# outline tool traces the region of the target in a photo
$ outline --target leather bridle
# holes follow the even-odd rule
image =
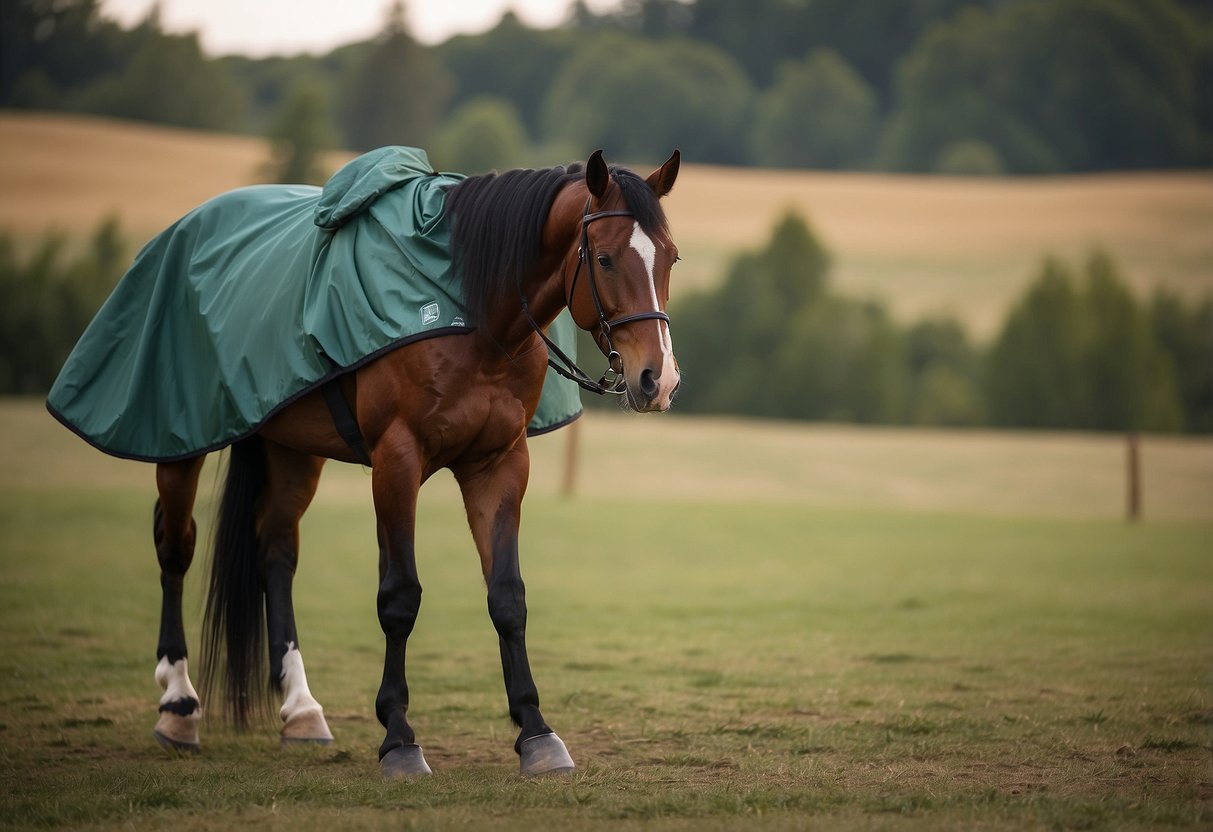
[[[634,217],[630,211],[612,210],[589,213],[590,202],[588,198],[583,213],[577,264],[566,299],[566,305],[571,309],[582,266],[586,266],[591,295],[598,318],[598,331],[595,336],[607,357],[609,366],[600,379],[596,382],[570,358],[542,329],[531,315],[525,292],[520,288],[521,306],[527,320],[549,349],[549,365],[560,375],[575,382],[584,389],[599,394],[623,395],[626,391],[622,358],[614,348],[610,336],[613,329],[626,324],[644,320],[661,320],[670,325],[670,316],[659,310],[647,311],[619,317],[612,320],[607,319],[598,289],[595,268],[595,259],[591,254],[588,236],[588,226],[594,221],[609,217]]]

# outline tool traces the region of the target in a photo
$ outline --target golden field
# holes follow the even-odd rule
[[[762,244],[776,218],[793,208],[809,218],[835,257],[834,283],[845,292],[882,298],[902,320],[937,312],[955,313],[978,337],[992,334],[1009,303],[1034,276],[1041,259],[1051,253],[1076,262],[1098,246],[1108,251],[1122,264],[1128,280],[1141,292],[1166,284],[1190,297],[1213,291],[1213,172],[1144,173],[991,179],[717,168],[688,163],[666,205],[684,259],[675,276],[674,295],[718,281],[735,251]],[[114,214],[140,243],[199,203],[220,192],[256,182],[268,155],[267,144],[259,138],[184,130],[105,119],[10,112],[0,112],[0,227],[24,237],[54,228],[73,234],[87,233],[104,216]],[[328,161],[334,168],[351,155],[334,152]]]

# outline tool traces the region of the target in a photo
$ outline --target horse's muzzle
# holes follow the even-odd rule
[[[660,374],[647,367],[639,375],[634,383],[629,379],[626,388],[627,402],[632,409],[638,412],[663,412],[669,409],[680,384],[680,377],[676,370],[669,374]]]

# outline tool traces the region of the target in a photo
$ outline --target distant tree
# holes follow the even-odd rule
[[[794,211],[789,211],[774,224],[768,243],[761,250],[742,252],[735,257],[720,287],[710,293],[692,296],[679,314],[679,352],[692,356],[687,366],[693,366],[702,355],[702,366],[713,366],[713,372],[729,361],[741,361],[743,354],[769,359],[779,348],[793,319],[805,308],[818,303],[826,294],[831,257],[805,219]],[[729,357],[719,357],[719,332],[731,332]],[[763,383],[763,376],[750,374],[753,383]]]
[[[63,90],[55,84],[48,73],[40,67],[33,67],[24,71],[16,81],[6,97],[5,104],[16,109],[43,110],[57,110],[65,107],[67,98]]]
[[[99,225],[88,247],[73,259],[69,259],[69,244],[64,236],[53,233],[45,234],[26,257],[20,257],[12,235],[0,232],[0,292],[7,301],[0,305],[0,393],[34,393],[48,390],[71,349],[126,267],[126,247],[116,219],[110,218]]]
[[[1090,419],[1087,426],[1100,430],[1176,430],[1182,427],[1181,409],[1175,384],[1174,365],[1160,348],[1149,319],[1125,283],[1116,265],[1106,253],[1096,251],[1086,263],[1085,299],[1091,324],[1086,363],[1092,397]]]
[[[99,222],[90,240],[85,254],[77,259],[73,266],[70,279],[77,289],[83,314],[82,324],[86,324],[105,301],[120,278],[130,265],[129,244],[122,231],[120,221],[117,216],[108,216]]]
[[[996,176],[1005,173],[1006,168],[1003,159],[996,149],[987,142],[979,140],[957,140],[946,146],[940,153],[934,165],[934,172],[948,175],[965,176]]]
[[[829,295],[815,303],[802,307],[783,330],[762,390],[755,392],[760,413],[777,417],[867,423],[897,422],[904,407],[904,364],[900,334],[882,304]]]
[[[1000,41],[999,34],[991,31],[993,16],[977,9],[966,9],[957,17],[928,31],[900,67],[896,108],[888,120],[882,138],[880,161],[882,167],[927,172],[946,164],[946,155],[960,141],[979,141],[991,148],[1012,172],[1045,172],[1063,169],[1064,163],[1035,127],[1025,122],[1020,113],[999,100],[1017,70],[1009,69],[1011,45]]]
[[[1071,270],[1059,260],[1049,259],[1044,263],[1040,275],[1014,307],[991,349],[986,376],[987,400],[991,419],[998,425],[1028,427],[1055,427],[1078,426],[1084,423],[1090,398],[1088,381],[1083,369],[1084,345],[1089,339],[1086,329],[1090,325]]]
[[[622,0],[619,11],[614,16],[625,27],[638,32],[649,38],[660,38],[683,34],[688,30],[693,15],[694,5],[683,0]]]
[[[986,411],[980,388],[973,379],[949,367],[941,365],[932,365],[917,377],[911,380],[913,386],[907,402],[906,421],[912,425],[942,427],[974,427],[986,424]]]
[[[828,287],[828,276],[832,260],[831,256],[804,218],[794,211],[790,211],[775,223],[767,246],[755,255],[752,265],[767,283],[776,302],[785,310],[796,309],[815,302],[824,296]]]
[[[885,132],[882,155],[886,167],[926,171],[938,167],[942,155],[959,140],[980,140],[994,149],[1012,173],[1139,167],[1170,167],[1208,164],[1211,144],[1208,126],[1200,123],[1202,31],[1173,0],[1018,0],[987,12],[971,8],[925,33],[901,66],[896,107]]]
[[[1111,259],[1097,252],[1086,264],[1083,288],[1077,289],[1072,273],[1055,261],[1047,262],[1041,275],[1014,309],[991,351],[987,368],[988,402],[991,418],[999,425],[1110,430],[1175,430],[1182,427],[1182,411],[1175,383],[1174,365],[1158,343],[1149,320],[1122,281]]]
[[[672,317],[678,322],[678,352],[685,379],[679,405],[689,410],[798,418],[848,418],[874,420],[891,413],[892,396],[886,396],[887,369],[897,370],[888,359],[896,353],[895,334],[881,307],[833,298],[828,292],[829,255],[803,218],[792,212],[777,221],[766,247],[737,256],[719,288],[693,295],[677,303]],[[722,333],[727,333],[727,349],[722,349]]]
[[[905,333],[907,366],[914,375],[920,375],[935,366],[945,366],[967,376],[975,374],[979,358],[964,329],[955,319],[947,317],[924,318],[911,325]]]
[[[565,29],[539,30],[528,28],[511,12],[507,12],[492,30],[476,35],[459,35],[434,48],[434,53],[454,79],[455,93],[451,103],[456,107],[473,99],[488,96],[508,101],[517,109],[530,135],[539,136],[543,131],[541,120],[544,100],[560,69],[578,45],[580,33]]]
[[[1199,20],[1201,24],[1197,27],[1198,39],[1198,47],[1195,72],[1196,78],[1196,87],[1198,91],[1207,91],[1213,88],[1213,2],[1201,0],[1205,4]],[[1213,135],[1213,96],[1197,94],[1195,117],[1202,135],[1207,137]]]
[[[323,153],[337,145],[336,134],[330,119],[330,108],[325,88],[316,80],[296,82],[291,89],[269,128],[268,133],[271,149],[271,159],[264,172],[269,181],[285,183],[322,184],[330,174],[323,161]]]
[[[985,413],[979,382],[979,357],[962,326],[952,318],[934,318],[920,321],[909,326],[903,337],[907,379],[905,418],[911,424],[948,426],[971,426],[985,423]]]
[[[936,24],[951,18],[960,10],[967,7],[988,7],[996,5],[1004,0],[915,0],[891,3],[886,0],[813,0],[807,3],[787,3],[798,11],[798,17],[811,45],[835,49],[872,87],[884,111],[891,99],[897,67],[926,31]]]
[[[568,30],[575,30],[581,32],[586,32],[607,27],[604,16],[600,16],[592,10],[586,0],[575,0],[570,5],[566,15],[563,27]]]
[[[571,58],[556,78],[545,103],[545,133],[585,150],[603,146],[611,157],[632,160],[665,158],[673,147],[679,147],[686,158],[700,162],[737,163],[744,158],[743,128],[752,94],[750,83],[738,65],[720,49],[684,40],[653,42],[618,34],[601,34]]]
[[[692,5],[691,20],[688,25],[688,33],[691,37],[724,50],[740,65],[756,85],[765,87],[773,81],[777,67],[784,61],[802,56],[807,46],[815,43],[803,11],[808,4],[792,3],[787,0],[751,0],[743,5],[731,0],[697,0]]]
[[[404,0],[396,0],[390,8],[385,28],[372,48],[344,79],[340,96],[341,123],[347,145],[356,150],[367,150],[386,145],[403,144],[425,147],[439,123],[451,94],[451,80],[428,49],[415,42],[407,29]]]
[[[98,0],[0,0],[0,105],[59,109],[68,105],[67,97],[102,77],[120,69],[136,46],[132,38],[114,23],[101,17]]]
[[[322,90],[328,112],[324,115],[332,131],[336,130],[336,109],[334,105],[337,82],[349,68],[349,58],[360,55],[370,42],[339,49],[323,56],[304,54],[255,58],[237,55],[226,55],[215,59],[225,70],[237,85],[245,91],[247,106],[241,125],[242,131],[268,136],[272,124],[281,114],[289,97],[300,87],[315,86]],[[332,147],[343,146],[341,137],[335,134]]]
[[[785,63],[780,69],[775,85],[761,96],[751,130],[754,162],[765,166],[803,168],[840,168],[864,163],[874,147],[879,123],[877,99],[870,86],[834,50],[822,49],[812,52],[805,61]]]
[[[997,4],[1003,0],[914,0],[905,3],[886,0],[753,0],[741,4],[733,0],[697,0],[689,5],[691,19],[687,25],[688,35],[723,48],[739,61],[756,84],[765,88],[775,82],[778,69],[785,61],[801,59],[808,51],[818,48],[832,48],[874,88],[879,102],[889,101],[895,69],[925,30],[965,6]]]
[[[691,411],[741,413],[753,412],[755,390],[766,383],[768,362],[778,342],[780,329],[788,314],[781,306],[770,273],[760,270],[761,250],[737,254],[719,287],[711,291],[694,293],[675,302],[671,310],[672,319],[678,321],[677,350],[683,377],[678,407]],[[729,332],[729,349],[721,350],[721,332]],[[813,281],[825,280],[823,276],[812,274]],[[789,217],[784,222],[804,222]]]
[[[519,165],[526,150],[527,140],[526,133],[516,109],[507,101],[489,97],[483,97],[466,102],[454,112],[437,135],[433,144],[432,158],[441,169],[471,174],[476,174]]]
[[[1192,432],[1213,433],[1213,296],[1190,304],[1173,292],[1161,288],[1155,293],[1150,306],[1149,315],[1154,333],[1161,348],[1170,358],[1175,368],[1176,383],[1184,415],[1184,428]]]
[[[0,105],[90,112],[191,127],[224,128],[236,126],[243,112],[242,94],[223,69],[203,57],[195,35],[171,36],[162,32],[156,7],[138,27],[128,31],[101,17],[97,0],[0,0]]]
[[[80,92],[72,106],[83,111],[186,127],[229,130],[240,123],[246,108],[243,93],[220,64],[203,56],[196,34],[168,35],[160,30],[157,16],[153,13],[137,30],[139,47],[121,71],[104,77]]]

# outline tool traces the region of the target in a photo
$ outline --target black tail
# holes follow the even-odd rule
[[[267,478],[266,459],[262,439],[254,437],[233,444],[218,516],[202,639],[201,682],[204,702],[214,701],[214,694],[221,688],[225,711],[237,728],[247,728],[253,720],[268,713],[268,686],[253,681],[266,675],[265,648],[264,587],[259,573],[256,522],[257,504]]]

